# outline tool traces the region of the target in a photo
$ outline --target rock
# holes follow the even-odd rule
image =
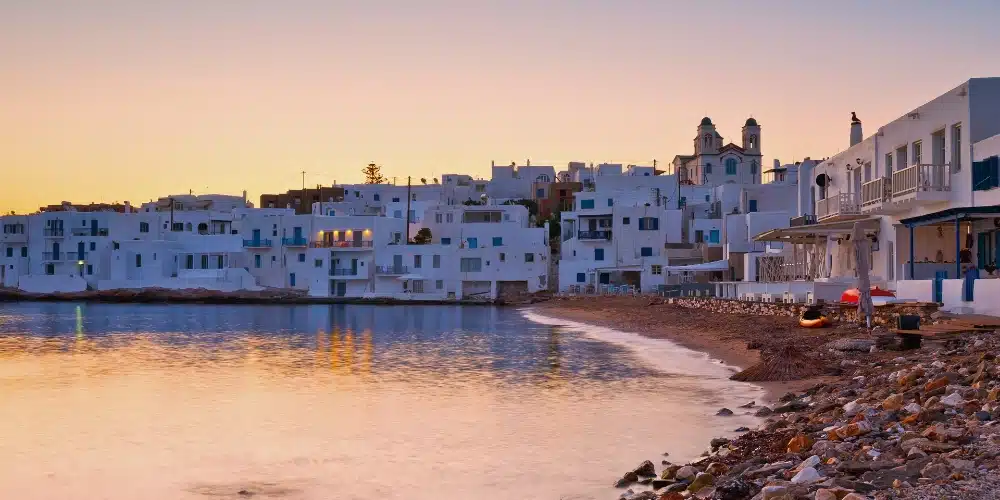
[[[796,412],[804,410],[808,408],[808,404],[802,401],[796,400],[777,407],[773,409],[773,413],[785,413]]]
[[[671,479],[655,478],[650,483],[650,487],[656,490],[667,487],[675,482]]]
[[[688,491],[695,493],[704,488],[713,484],[714,480],[714,476],[712,474],[704,472],[699,472],[689,486]]]
[[[690,466],[684,466],[676,471],[675,476],[676,480],[690,480],[694,478],[698,472],[694,467]]]
[[[786,497],[790,497],[788,490],[785,486],[765,486],[761,491],[761,500],[782,500]]]
[[[858,400],[853,400],[844,405],[843,408],[845,415],[849,417],[852,417],[858,413],[861,409],[861,405]]]
[[[919,404],[915,403],[911,403],[902,408],[906,411],[913,414],[919,413],[921,411],[921,407]]]
[[[949,467],[943,464],[929,464],[921,470],[921,476],[927,478],[934,480],[946,478],[952,473]]]
[[[710,447],[714,450],[727,444],[731,441],[727,438],[713,438],[710,442]]]
[[[660,497],[660,495],[652,491],[643,491],[638,493],[624,497],[628,500],[658,500]]]
[[[755,406],[755,401],[751,401],[743,405],[740,405],[739,408],[753,408],[751,407]]]
[[[992,420],[992,417],[990,413],[986,411],[977,411],[974,415],[978,421],[988,421]]]
[[[845,461],[838,465],[837,469],[842,472],[845,472],[854,475],[858,475],[865,472],[893,468],[897,466],[896,462],[888,461]]]
[[[794,476],[790,481],[794,484],[809,484],[821,480],[822,478],[816,469],[812,467],[805,467]]]
[[[711,462],[704,471],[716,477],[720,477],[725,474],[728,470],[728,466],[720,462]]]
[[[827,347],[838,351],[853,352],[868,352],[876,345],[875,340],[863,339],[845,339],[836,340],[827,344]]]
[[[634,471],[630,471],[615,483],[614,487],[619,488],[624,488],[639,481],[639,477]]]
[[[770,407],[764,406],[760,408],[754,413],[755,416],[760,417],[765,417],[770,415],[774,412],[769,408]]]
[[[662,494],[659,498],[659,500],[686,500],[684,496],[678,492],[667,492]]]
[[[654,465],[650,460],[646,460],[639,465],[633,472],[640,477],[656,477],[655,467]]]
[[[742,426],[744,427],[739,427],[732,432],[740,432],[738,433],[748,432],[750,429],[748,427]]]
[[[945,405],[954,407],[964,404],[964,400],[961,395],[956,392],[954,392],[942,398],[939,402]]]
[[[848,494],[839,500],[868,500],[867,497],[861,495],[857,493],[850,493]]]
[[[684,481],[685,482],[677,482],[668,486],[665,490],[666,493],[687,491],[686,490],[688,486],[688,482]]]
[[[805,434],[797,434],[787,444],[786,448],[788,453],[802,453],[810,450],[813,444],[813,440]]]
[[[820,489],[815,492],[814,500],[838,500],[836,493],[832,490],[828,489]]]
[[[735,413],[733,411],[727,408],[723,408],[718,411],[716,415],[719,416],[731,416]]]
[[[883,409],[888,410],[898,410],[903,407],[904,401],[904,397],[900,394],[894,394],[883,400],[882,405]]]
[[[756,488],[753,484],[741,478],[735,478],[724,481],[717,485],[711,499],[714,500],[744,500],[753,497]]]
[[[949,378],[945,376],[941,376],[929,382],[924,385],[924,392],[930,392],[947,386],[949,382]]]
[[[678,465],[668,465],[662,472],[660,478],[665,479],[672,480],[676,478],[676,472],[682,467]]]

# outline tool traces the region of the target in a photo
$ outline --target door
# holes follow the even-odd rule
[[[353,237],[355,245],[355,247],[360,247],[361,245],[362,240],[363,236],[363,230],[355,229],[353,232]]]
[[[297,243],[302,241],[302,228],[300,227],[296,227],[294,228],[293,229],[293,241]]]
[[[602,284],[610,284],[610,273],[599,273],[599,283]]]
[[[336,275],[336,274],[340,268],[340,259],[338,258],[332,258],[331,263],[331,273],[332,275]]]
[[[990,233],[982,232],[978,234],[977,249],[977,267],[981,269],[985,268],[989,263],[991,246]]]
[[[748,212],[753,213],[753,212],[757,212],[758,208],[757,209],[758,205],[757,201],[758,200],[753,199],[749,200],[749,205]]]
[[[52,254],[53,260],[59,260],[60,256],[60,245],[58,242],[54,242],[52,246]]]
[[[351,275],[357,275],[358,271],[358,259],[354,258],[356,259],[351,259],[351,268],[350,266],[351,271]]]
[[[402,255],[393,255],[393,271],[398,273],[402,273],[403,263],[403,259]]]
[[[347,286],[347,282],[343,281],[338,281],[336,285],[336,297],[342,297],[346,296]]]
[[[290,273],[289,278],[290,285],[291,287],[295,287],[296,285],[296,277],[295,273]]]
[[[85,249],[86,247],[84,242],[78,242],[77,253],[77,260],[81,261],[84,260],[85,256]]]
[[[597,220],[595,219],[589,219],[588,222],[588,227],[589,231],[596,231],[597,229]]]
[[[260,242],[261,238],[261,230],[259,229],[254,229],[252,232],[252,240],[255,244],[256,243]]]
[[[95,218],[91,220],[90,228],[91,236],[97,236],[98,234],[98,222]]]

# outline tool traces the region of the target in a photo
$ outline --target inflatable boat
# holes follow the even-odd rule
[[[810,328],[822,328],[829,325],[829,319],[818,309],[809,309],[803,313],[800,317],[799,323],[801,327]]]

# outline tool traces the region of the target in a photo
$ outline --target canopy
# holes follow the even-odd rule
[[[664,269],[668,271],[699,272],[728,271],[729,269],[728,259],[723,259],[718,261],[682,266],[665,266]]]

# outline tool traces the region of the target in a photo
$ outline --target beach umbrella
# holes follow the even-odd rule
[[[858,308],[859,316],[863,315],[865,317],[867,326],[871,327],[871,317],[873,313],[873,306],[871,296],[871,288],[869,272],[870,266],[869,254],[870,250],[870,244],[864,229],[861,223],[857,221],[854,225],[851,238],[854,245],[855,253],[856,272],[858,277],[857,284],[857,290],[859,291],[858,302]]]
[[[846,290],[842,295],[841,300],[842,303],[857,304],[859,303],[860,291],[856,288]],[[872,287],[870,290],[870,295],[872,298],[877,297],[895,297],[894,292],[876,287]]]

